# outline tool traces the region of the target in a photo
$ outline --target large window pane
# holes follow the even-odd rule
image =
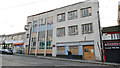
[[[93,28],[92,23],[88,23],[90,24],[83,24],[82,27],[82,32],[83,34],[92,33],[93,32]]]
[[[57,28],[57,37],[61,36],[65,36],[65,27],[61,27],[63,28]]]
[[[65,13],[61,13],[63,14],[58,14],[57,16],[57,20],[58,22],[65,21]]]
[[[82,17],[84,17],[91,16],[92,12],[91,7],[87,7],[89,8],[85,8],[81,9]]]
[[[71,26],[67,27],[69,28],[69,35],[78,35],[78,25],[74,25],[76,26]]]
[[[77,10],[72,11],[68,12],[68,20],[77,19]]]

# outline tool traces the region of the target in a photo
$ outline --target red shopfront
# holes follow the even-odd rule
[[[114,40],[110,41],[103,41],[104,47],[104,51],[103,49],[104,56],[103,54],[104,58],[104,61],[107,62],[120,63],[120,40]]]

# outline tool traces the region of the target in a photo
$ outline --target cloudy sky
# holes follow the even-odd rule
[[[80,2],[85,0],[0,0],[0,35],[5,34],[10,34],[20,32],[26,31],[24,29],[24,25],[26,25],[27,21],[27,16],[28,16],[39,13],[53,9],[61,7],[75,3]],[[118,1],[120,1],[120,0],[99,0],[100,4],[100,9],[99,7],[100,12],[101,26],[104,27],[112,26],[117,25],[118,11]]]

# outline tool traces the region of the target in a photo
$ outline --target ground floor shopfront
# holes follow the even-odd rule
[[[63,58],[67,57],[68,53],[67,51],[71,51],[72,53],[72,58],[75,59],[80,59],[89,60],[93,60],[94,62],[95,58],[95,55],[94,42],[72,42],[70,43],[59,43],[55,46],[57,46],[56,51],[56,56],[59,57],[65,57]]]
[[[104,53],[104,60],[105,62],[109,62],[120,63],[120,40],[106,40],[102,42],[104,43],[104,49],[103,51]]]
[[[25,43],[14,43],[13,46],[13,53],[23,53],[23,44]]]

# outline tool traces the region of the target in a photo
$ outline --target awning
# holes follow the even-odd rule
[[[12,45],[23,45],[25,43],[15,43]]]

